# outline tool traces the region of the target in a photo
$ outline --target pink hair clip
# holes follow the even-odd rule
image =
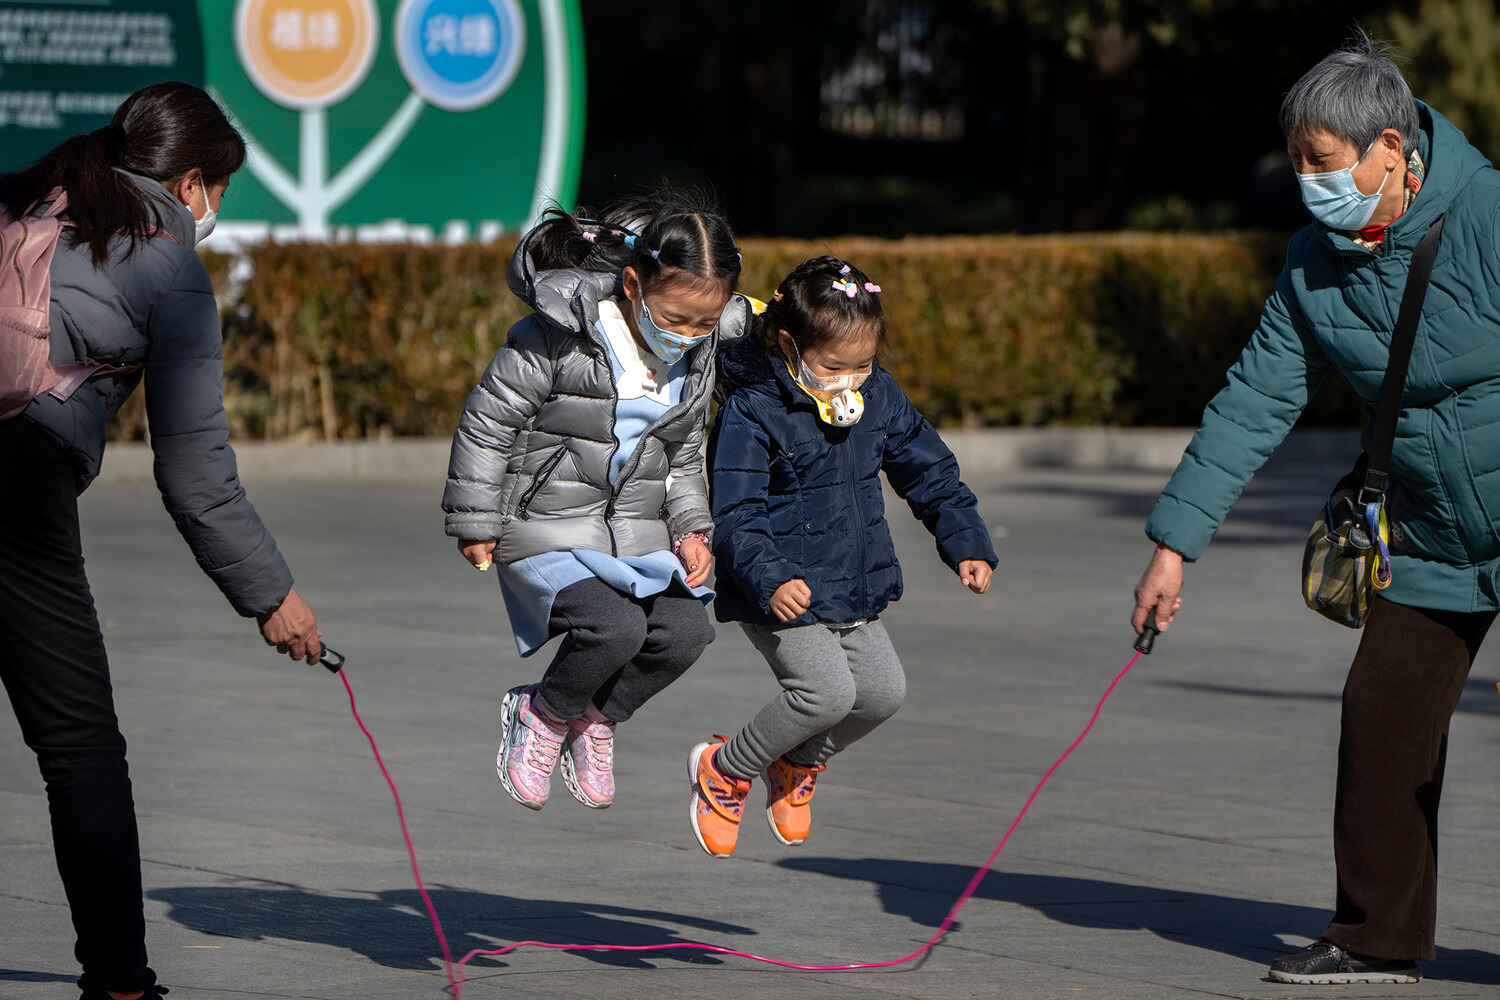
[[[865,291],[869,293],[878,293],[882,290],[880,286],[870,282],[865,282],[864,287]]]
[[[581,235],[583,239],[591,243],[596,243],[597,239],[597,234],[585,231]]]
[[[853,281],[844,282],[834,281],[831,286],[833,290],[845,292],[846,296],[851,299],[855,297],[858,291],[858,285]]]

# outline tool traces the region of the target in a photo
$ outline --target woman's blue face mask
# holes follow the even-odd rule
[[[1302,200],[1313,216],[1331,229],[1342,231],[1355,231],[1365,228],[1373,217],[1389,177],[1398,171],[1388,171],[1377,191],[1368,195],[1361,192],[1353,178],[1353,171],[1378,143],[1378,138],[1360,157],[1353,166],[1340,170],[1316,173],[1297,173],[1297,177],[1301,191]]]

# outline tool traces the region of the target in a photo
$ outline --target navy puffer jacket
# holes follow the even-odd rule
[[[880,471],[935,537],[939,556],[953,569],[964,559],[982,559],[994,566],[998,560],[972,491],[960,480],[956,459],[935,431],[878,364],[861,389],[866,404],[863,418],[851,428],[837,428],[820,421],[815,403],[792,380],[785,364],[767,354],[754,337],[743,337],[720,350],[720,376],[729,390],[711,436],[709,453],[718,596],[714,606],[719,620],[781,625],[768,606],[778,586],[800,576],[813,594],[809,612],[785,624],[840,623],[872,618],[902,594],[902,577],[884,512]]]

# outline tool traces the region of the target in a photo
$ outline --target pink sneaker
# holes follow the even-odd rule
[[[615,723],[609,721],[590,702],[583,717],[570,721],[561,756],[561,768],[567,789],[583,805],[595,809],[608,808],[616,794],[613,773],[613,740]]]
[[[550,792],[550,782],[567,729],[565,725],[555,724],[541,717],[532,707],[532,700],[538,685],[532,684],[512,688],[502,699],[501,716],[504,739],[498,750],[496,764],[497,773],[507,793],[519,803],[533,810],[540,810],[547,802]]]

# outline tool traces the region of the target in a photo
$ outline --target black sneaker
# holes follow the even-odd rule
[[[1405,984],[1419,982],[1422,973],[1412,960],[1385,960],[1359,957],[1328,941],[1320,941],[1303,950],[1273,961],[1269,968],[1269,977],[1276,982],[1307,985],[1364,983],[1371,984]]]

